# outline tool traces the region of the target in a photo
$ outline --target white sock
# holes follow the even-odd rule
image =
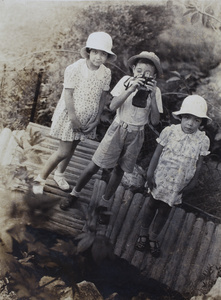
[[[45,185],[46,180],[42,179],[39,173],[38,175],[34,181],[41,183],[43,185]]]
[[[70,194],[73,196],[79,197],[80,196],[80,192],[78,192],[74,189],[76,188],[74,187],[71,192]]]
[[[54,175],[57,176],[63,176],[64,174],[64,172],[62,173],[57,170],[55,170]]]
[[[103,195],[99,204],[102,206],[106,207],[107,208],[111,207],[110,206],[110,200],[106,200],[104,197],[104,195]]]

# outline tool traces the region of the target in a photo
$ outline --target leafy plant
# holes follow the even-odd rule
[[[193,25],[201,20],[203,26],[211,28],[214,30],[218,29],[217,28],[217,23],[220,24],[221,22],[221,20],[215,17],[215,13],[211,3],[207,4],[206,1],[202,1],[198,0],[199,1],[190,1],[189,4],[186,5],[187,10],[184,14],[184,16],[189,15],[187,14],[192,14],[191,19],[191,24]]]

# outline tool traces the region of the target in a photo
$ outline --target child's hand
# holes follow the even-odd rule
[[[78,132],[82,130],[81,129],[82,126],[80,122],[77,118],[73,118],[70,120],[71,124],[72,127],[74,132]]]
[[[87,134],[91,132],[97,125],[97,121],[95,121],[90,123],[89,123],[85,125],[82,131],[84,134]]]
[[[147,184],[149,189],[151,190],[156,187],[156,185],[155,181],[154,176],[152,176],[148,174],[147,175]]]
[[[139,89],[139,87],[144,86],[145,78],[141,77],[143,76],[141,75],[139,76],[138,76],[132,79],[134,80],[131,80],[131,86],[130,84],[129,89],[133,92],[137,89]]]
[[[147,85],[146,83],[145,86],[150,92],[155,94],[156,90],[157,81],[154,79],[150,80],[152,81],[148,81]]]

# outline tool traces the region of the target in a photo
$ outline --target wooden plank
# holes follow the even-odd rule
[[[215,227],[215,225],[213,222],[209,221],[209,222],[204,223],[204,228],[202,232],[201,233],[201,239],[200,243],[197,247],[196,256],[193,264],[192,265],[191,270],[189,273],[188,278],[189,282],[187,286],[186,287],[187,292],[192,290],[196,290],[197,285],[199,282],[204,269],[205,261],[211,241]]]
[[[210,247],[209,249],[207,258],[205,262],[204,269],[205,271],[208,267],[212,266],[213,268],[213,272],[211,275],[211,280],[215,280],[217,279],[218,269],[216,269],[216,268],[221,266],[220,256],[221,248],[221,224],[218,224],[216,227],[211,240]]]
[[[186,246],[185,253],[182,257],[182,259],[179,264],[179,266],[182,271],[181,270],[175,279],[174,277],[173,286],[175,290],[185,292],[187,289],[188,283],[190,284],[190,282],[188,282],[188,277],[189,273],[191,272],[192,266],[194,263],[194,258],[196,255],[196,251],[198,251],[198,247],[197,247],[200,242],[200,236],[203,230],[202,230],[204,222],[202,218],[198,218],[195,223],[193,227],[193,229],[189,238],[188,239],[188,243]]]
[[[183,209],[176,207],[172,208],[172,209],[168,219],[167,223],[159,236],[159,240],[161,241],[161,255],[155,262],[150,270],[148,268],[148,273],[150,277],[152,276],[157,280],[161,280],[161,277],[162,279],[164,273],[164,269],[167,268],[167,263],[173,254],[174,253],[174,249],[176,246],[177,234],[178,236],[180,232],[180,228],[182,228],[182,224],[185,217],[185,212]]]
[[[135,250],[135,244],[139,235],[143,213],[143,211],[145,211],[149,197],[144,198],[143,196],[141,201],[137,216],[129,234],[125,245],[125,250],[121,256],[122,258],[127,260],[127,261],[131,262],[135,252],[139,252]]]
[[[171,287],[174,281],[174,280],[179,272],[182,272],[182,268],[180,268],[180,263],[182,262],[182,258],[185,252],[186,246],[188,243],[188,239],[190,234],[192,230],[192,228],[196,218],[194,214],[190,213],[189,212],[186,216],[185,220],[179,234],[173,254],[167,264],[167,268],[165,269],[164,276],[162,279],[163,283]]]
[[[133,197],[133,193],[129,190],[125,190],[125,192],[123,198],[122,197],[120,208],[117,214],[116,220],[113,226],[113,227],[110,238],[111,238],[111,240],[115,245],[117,237],[120,232],[121,228],[125,218],[126,214],[131,202]]]
[[[111,211],[113,214],[110,218],[110,223],[108,227],[106,232],[106,236],[111,239],[111,233],[114,225],[116,221],[118,212],[120,209],[122,203],[123,195],[124,197],[125,188],[121,185],[119,185],[112,200]]]
[[[126,246],[127,238],[133,227],[136,220],[137,216],[139,212],[140,206],[142,201],[143,195],[138,193],[134,195],[134,196],[127,211],[127,213],[124,221],[122,225],[121,230],[118,236],[117,240],[115,244],[115,254],[119,256],[123,255],[122,254],[126,249],[125,250]]]

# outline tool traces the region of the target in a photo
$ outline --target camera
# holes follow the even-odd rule
[[[152,77],[147,77],[144,75],[140,78],[144,78],[145,80],[141,86],[140,89],[144,89],[145,88],[146,90],[146,85],[150,82],[151,82],[155,79]]]
[[[132,105],[136,107],[143,108],[145,108],[146,107],[148,95],[149,95],[151,91],[147,89],[146,85],[154,79],[153,77],[147,77],[143,75],[141,78],[144,78],[145,80],[141,86],[139,87],[137,92],[133,98],[132,101]]]

